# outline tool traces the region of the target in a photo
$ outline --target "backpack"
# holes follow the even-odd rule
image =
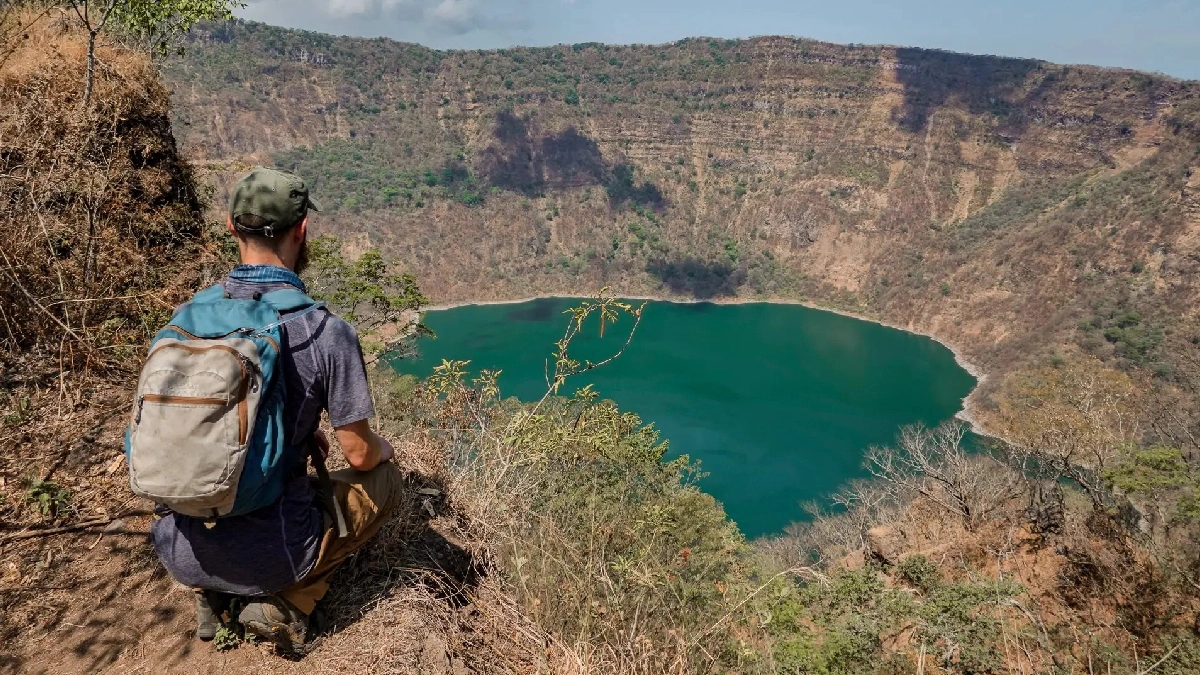
[[[280,362],[282,325],[324,306],[297,289],[276,290],[250,299],[233,299],[218,285],[197,293],[153,338],[145,365],[141,372],[125,444],[132,491],[179,514],[209,519],[243,515],[274,503],[281,495],[286,482],[304,461],[304,449],[287,447],[282,416],[286,390]]]

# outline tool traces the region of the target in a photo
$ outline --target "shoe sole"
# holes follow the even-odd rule
[[[252,634],[260,640],[274,644],[278,651],[290,654],[303,654],[304,646],[295,644],[285,629],[270,625],[257,621],[252,620],[242,624],[247,633]]]

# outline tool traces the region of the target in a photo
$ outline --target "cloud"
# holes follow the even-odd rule
[[[309,9],[315,9],[335,19],[352,20],[398,20],[417,23],[438,32],[451,35],[460,35],[484,28],[489,24],[489,15],[484,11],[481,0],[293,0],[286,3],[277,0],[270,4],[280,5],[285,4],[305,6]]]
[[[361,15],[369,13],[373,8],[376,3],[375,0],[327,0],[326,9],[328,13],[334,16],[341,17]]]
[[[247,6],[235,13],[241,18],[294,28],[366,37],[387,37],[406,42],[415,42],[439,49],[477,49],[546,41],[533,35],[535,26],[546,17],[546,7],[563,6],[564,0],[247,0]]]
[[[441,0],[441,2],[427,8],[424,13],[426,20],[435,26],[439,27],[453,34],[463,34],[482,27],[488,22],[479,7],[476,0]]]

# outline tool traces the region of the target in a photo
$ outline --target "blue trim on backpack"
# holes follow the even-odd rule
[[[158,341],[167,337],[181,340],[235,337],[253,340],[258,350],[262,369],[264,393],[259,405],[252,436],[247,442],[246,457],[233,510],[225,517],[247,514],[275,503],[283,493],[284,486],[304,460],[306,449],[287,445],[283,419],[283,409],[286,398],[286,386],[281,367],[282,333],[280,327],[281,313],[303,310],[320,304],[295,287],[264,294],[260,300],[227,298],[223,286],[216,285],[196,293],[191,301],[178,309],[168,325],[158,331],[151,343],[151,351]],[[128,458],[130,442],[126,433],[126,453]]]

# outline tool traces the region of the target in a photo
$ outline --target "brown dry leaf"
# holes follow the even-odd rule
[[[121,468],[125,462],[125,454],[120,454],[109,464],[105,471],[106,475],[111,475]]]

